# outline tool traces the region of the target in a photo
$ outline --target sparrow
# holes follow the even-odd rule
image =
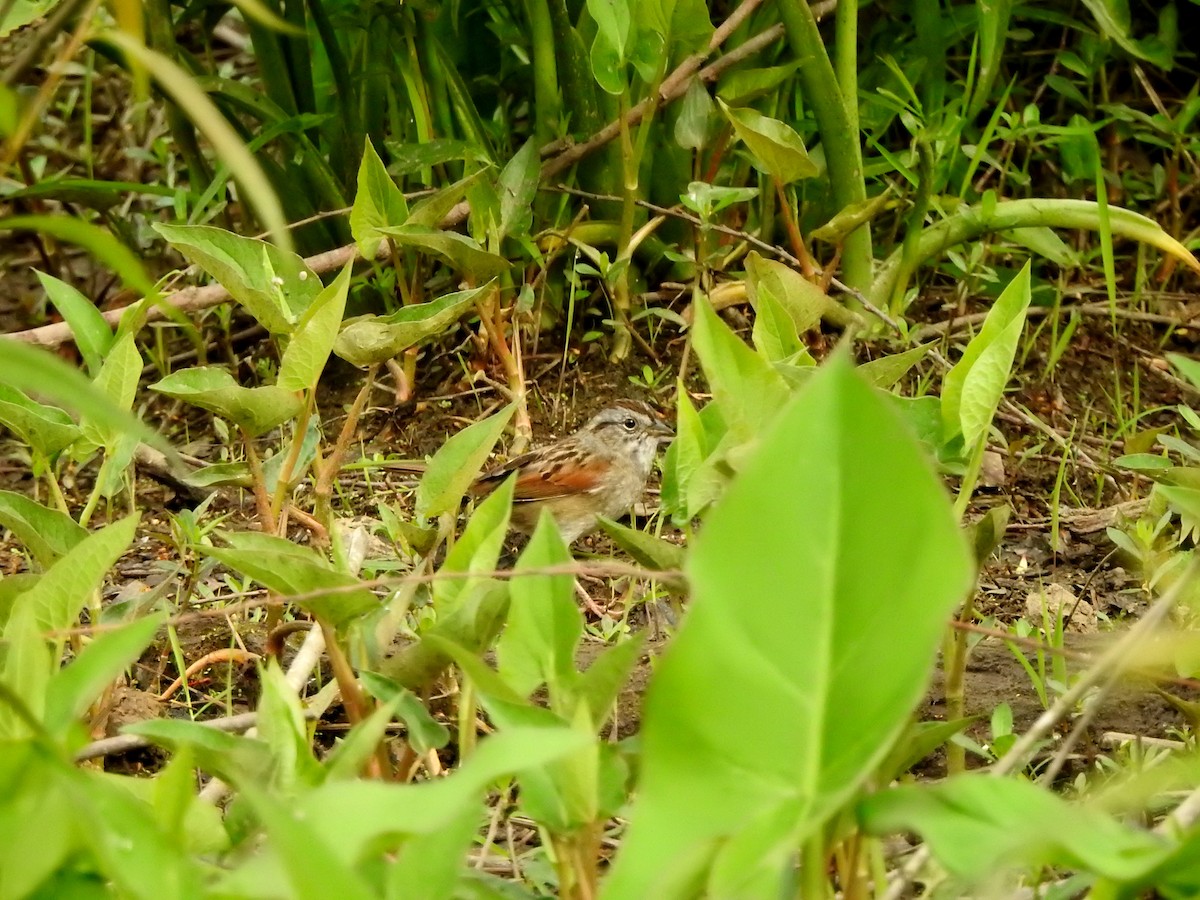
[[[472,491],[484,496],[516,472],[511,526],[525,533],[532,533],[544,508],[554,517],[562,536],[568,544],[596,529],[598,517],[617,518],[625,514],[642,497],[659,445],[675,436],[671,429],[650,406],[637,400],[622,400],[596,414],[578,430],[559,441],[517,457],[477,478]]]

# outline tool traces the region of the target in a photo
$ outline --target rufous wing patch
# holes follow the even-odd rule
[[[542,500],[574,495],[591,493],[601,488],[607,464],[582,465],[572,463],[545,466],[523,470],[517,478],[514,494],[514,502]]]

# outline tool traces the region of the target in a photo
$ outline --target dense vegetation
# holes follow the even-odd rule
[[[1200,774],[1193,741],[1200,488],[1189,301],[1197,285],[1200,84],[1174,3],[1079,2],[532,0],[469,3],[261,0],[193,4],[0,1],[0,427],[0,897],[612,897],[1195,896],[1200,890]],[[658,504],[569,548],[548,518],[522,546],[509,541],[511,482],[479,501],[469,489],[496,450],[511,457],[622,395],[672,410],[676,437],[662,458]],[[1098,707],[1132,683],[1182,714],[1082,757]],[[1015,718],[1007,698],[972,699],[966,664],[983,642],[1006,648],[1040,714]],[[998,572],[1024,579],[1033,549],[1050,561],[1025,599],[996,607]],[[1085,557],[1067,524],[1090,506],[1107,513]],[[1080,649],[1068,641],[1091,588],[1091,624],[1110,633]],[[936,671],[939,715],[920,715]],[[1051,583],[1074,564],[1076,595]]]

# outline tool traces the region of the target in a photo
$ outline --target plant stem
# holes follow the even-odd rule
[[[353,435],[380,366],[377,362],[368,368],[363,385],[352,403],[336,442],[328,457],[316,463],[318,475],[314,491],[314,516],[332,533],[331,504],[332,484],[339,470],[346,451]]]
[[[295,468],[300,456],[315,400],[313,390],[306,391],[305,403],[296,421],[288,455],[281,467],[271,508],[272,518],[277,522],[290,490],[290,486]]]
[[[805,97],[814,112],[825,149],[834,206],[843,209],[866,200],[859,134],[847,109],[858,102],[857,96],[843,95],[812,11],[805,0],[779,0],[777,5],[793,52],[800,65],[798,70]],[[844,282],[862,291],[871,283],[873,257],[869,225],[865,224],[845,238],[843,264]],[[848,47],[838,44],[843,52],[838,65],[843,71],[851,65]],[[838,25],[847,17],[839,12]]]
[[[80,515],[79,524],[86,528],[94,512],[100,498],[102,488],[107,478],[108,472],[111,466],[111,455],[105,450],[95,483],[84,508]]]
[[[261,520],[260,527],[263,532],[269,534],[275,534],[277,530],[277,520],[273,512],[269,496],[266,488],[265,479],[260,460],[253,444],[253,440],[249,434],[242,430],[243,445],[245,449],[247,462],[251,474],[253,490],[257,510]]]

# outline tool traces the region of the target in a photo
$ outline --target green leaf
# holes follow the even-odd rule
[[[378,228],[403,224],[409,215],[408,205],[403,193],[392,180],[367,136],[357,178],[357,190],[350,216],[350,228],[362,256],[369,260],[375,258],[382,240],[378,232]]]
[[[784,122],[761,114],[749,107],[733,108],[718,100],[737,135],[749,148],[757,165],[771,177],[785,185],[804,178],[816,177],[820,170],[811,160],[800,136]]]
[[[93,302],[84,296],[72,286],[52,276],[35,269],[36,274],[48,298],[71,328],[76,344],[85,360],[89,371],[94,375],[98,373],[102,363],[114,340],[113,332]]]
[[[482,825],[483,812],[478,805],[464,804],[458,815],[436,830],[410,838],[401,849],[396,860],[388,871],[387,896],[396,900],[420,897],[436,898],[460,896],[454,889],[465,873],[463,861]]]
[[[300,256],[265,242],[233,234],[222,229],[210,226],[156,224],[152,227],[191,262],[199,266],[226,289],[264,327],[273,334],[290,334],[304,312],[322,290],[322,282]]]
[[[499,237],[528,235],[532,217],[532,205],[536,195],[540,180],[539,154],[535,139],[530,137],[501,171],[497,185],[500,203]]]
[[[123,727],[122,733],[140,736],[175,753],[185,748],[193,754],[200,768],[236,785],[246,782],[265,782],[272,776],[273,762],[267,745],[258,739],[226,733],[198,722],[180,719],[154,719],[129,724]]]
[[[352,261],[347,263],[333,281],[319,293],[302,316],[283,354],[276,386],[288,391],[314,390],[336,340],[344,311],[353,265]]]
[[[964,774],[936,784],[899,786],[868,797],[859,805],[860,816],[866,830],[876,835],[915,831],[923,837],[939,862],[954,874],[966,879],[980,879],[1006,868],[1034,869],[1046,866],[1080,869],[1119,881],[1133,879],[1168,848],[1164,840],[1122,824],[1101,811],[1079,803],[1071,803],[1034,784],[1013,778],[995,778],[980,774]]]
[[[406,176],[428,168],[459,160],[471,163],[492,164],[492,159],[484,148],[473,142],[453,139],[436,139],[419,143],[401,143],[385,140],[385,146],[392,160],[387,170],[391,175]],[[443,217],[444,213],[424,223],[434,225]],[[386,225],[403,224],[404,218],[397,221],[381,223]],[[461,194],[448,205],[452,206],[461,198]]]
[[[404,721],[407,731],[407,738],[416,753],[423,754],[446,745],[451,737],[448,729],[434,718],[416,695],[393,680],[381,674],[363,670],[359,673],[365,687],[373,696],[393,706],[395,714]]]
[[[288,598],[315,615],[321,616],[336,625],[378,608],[378,600],[351,575],[337,571],[313,549],[299,546],[284,538],[253,532],[225,532],[221,535],[231,546],[222,548],[200,545],[192,547],[198,552],[218,560]]]
[[[160,435],[127,411],[114,405],[105,394],[76,369],[45,350],[29,346],[15,340],[0,338],[5,365],[0,366],[0,385],[6,384],[19,390],[36,393],[88,417],[89,421],[134,436],[174,456],[174,451]]]
[[[707,145],[713,130],[716,110],[707,87],[701,79],[694,79],[689,86],[680,106],[680,111],[675,123],[673,135],[677,145],[688,150],[699,151]]]
[[[663,570],[682,569],[685,558],[685,551],[682,546],[601,516],[598,522],[605,534],[621,549],[630,555],[638,564],[652,569]]]
[[[95,386],[103,392],[113,406],[123,411],[131,411],[144,363],[137,348],[134,334],[126,334],[117,340],[107,355],[95,380]],[[123,428],[114,428],[103,421],[93,421],[86,412],[81,418],[80,426],[83,436],[89,441],[99,446],[112,449],[119,437],[126,433]]]
[[[464,197],[472,184],[485,176],[489,168],[483,167],[455,183],[440,189],[430,196],[422,199],[413,206],[405,225],[416,227],[437,228],[449,213]]]
[[[72,518],[57,510],[46,507],[21,494],[0,490],[0,524],[9,529],[31,552],[42,568],[47,568],[77,545],[88,535],[87,530],[78,525]]]
[[[752,305],[758,310],[759,296],[767,293],[779,303],[792,319],[796,333],[802,334],[816,327],[822,318],[844,327],[856,320],[856,316],[832,299],[817,286],[806,279],[799,273],[780,262],[766,259],[753,250],[747,257],[747,293]]]
[[[575,652],[583,633],[583,618],[575,603],[572,575],[520,575],[525,571],[570,563],[571,557],[550,515],[543,514],[529,543],[515,564],[516,576],[510,582],[511,600],[507,625],[496,647],[498,670],[502,678],[517,694],[526,697],[543,683],[549,687],[552,700],[575,681]]]
[[[926,355],[933,343],[914,347],[899,353],[888,354],[862,364],[858,368],[860,375],[873,385],[882,390],[889,389]]]
[[[427,339],[444,333],[465,314],[474,309],[478,299],[488,292],[494,290],[494,282],[490,281],[479,288],[447,294],[433,301],[403,307],[388,316],[370,316],[353,319],[345,324],[334,343],[333,350],[338,356],[357,366],[366,366],[392,359],[404,350]]]
[[[442,445],[430,460],[417,487],[415,505],[415,515],[418,520],[433,518],[455,509],[478,474],[511,418],[515,408],[511,404],[494,415],[471,425],[452,436]]]
[[[44,632],[65,630],[75,625],[80,612],[93,592],[100,586],[105,576],[133,541],[139,517],[133,515],[91,533],[81,540],[43,574],[36,585],[22,595],[18,604],[30,606],[35,612],[38,627]]]
[[[984,439],[1003,395],[1025,320],[1025,314],[1031,299],[1030,265],[1028,261],[1001,294],[989,312],[979,333],[967,346],[961,358],[944,378],[941,396],[944,432],[947,439],[956,434],[962,434],[966,448],[973,448]]]
[[[37,607],[24,599],[40,584],[40,578],[32,588],[19,595],[3,632],[6,653],[2,661],[2,681],[7,691],[19,700],[33,718],[40,721],[43,716],[46,694],[52,671],[58,661],[52,657],[37,618]],[[30,735],[30,725],[12,706],[7,700],[0,704],[0,738],[24,738]]]
[[[257,737],[267,745],[273,764],[271,787],[277,789],[284,795],[290,795],[301,787],[318,784],[323,774],[310,748],[307,727],[299,699],[294,690],[289,687],[276,659],[271,659],[266,665],[259,668],[261,691],[258,706]]]
[[[1001,236],[1031,250],[1036,254],[1064,268],[1081,266],[1080,254],[1070,248],[1052,229],[1045,227],[1027,227],[1013,229],[1001,232]]]
[[[165,620],[165,615],[150,615],[136,620],[113,631],[102,632],[80,652],[75,659],[53,678],[47,691],[45,711],[45,725],[51,733],[58,733],[68,725],[83,715],[96,700],[146,649]]]
[[[321,900],[334,896],[348,900],[373,900],[377,896],[370,884],[352,865],[353,860],[338,852],[336,840],[330,840],[320,833],[319,824],[297,810],[294,802],[284,803],[282,797],[272,795],[256,785],[243,784],[240,791],[262,823],[291,889],[290,895],[301,900]]]
[[[790,392],[781,377],[768,362],[745,345],[718,316],[706,299],[695,303],[694,345],[701,364],[716,401],[731,430],[747,441],[757,438],[786,402]]]
[[[609,94],[618,95],[625,89],[625,78],[623,70],[626,60],[626,53],[632,30],[632,16],[628,0],[587,0],[587,9],[596,26],[596,31],[591,50],[591,68],[597,83]]]
[[[151,389],[215,413],[231,421],[241,428],[251,437],[256,437],[297,415],[303,406],[303,399],[295,393],[273,385],[250,388],[242,387],[223,367],[201,366],[177,371],[151,385]]]
[[[514,479],[508,478],[487,497],[474,511],[463,533],[447,554],[440,571],[444,573],[456,572],[469,573],[489,572],[495,569],[509,524],[512,502]],[[454,603],[480,583],[481,577],[441,580],[434,584],[435,604],[440,611],[453,607]]]
[[[508,270],[512,265],[506,258],[486,251],[476,242],[465,235],[422,225],[407,224],[402,226],[379,228],[379,233],[389,237],[399,246],[416,248],[439,257],[457,271],[477,281],[485,281]]]
[[[708,519],[689,556],[692,603],[674,642],[660,661],[648,691],[643,720],[642,775],[630,827],[605,889],[612,896],[678,896],[696,893],[696,880],[708,870],[707,896],[760,896],[793,861],[796,847],[846,804],[887,754],[925,692],[946,620],[970,585],[971,563],[943,487],[887,401],[856,375],[844,357],[836,356],[815,375],[784,410]],[[864,671],[887,671],[888,678],[862,678]]]
[[[12,431],[38,454],[50,460],[80,437],[80,431],[67,413],[59,408],[38,403],[12,387],[0,383],[0,423]]]

